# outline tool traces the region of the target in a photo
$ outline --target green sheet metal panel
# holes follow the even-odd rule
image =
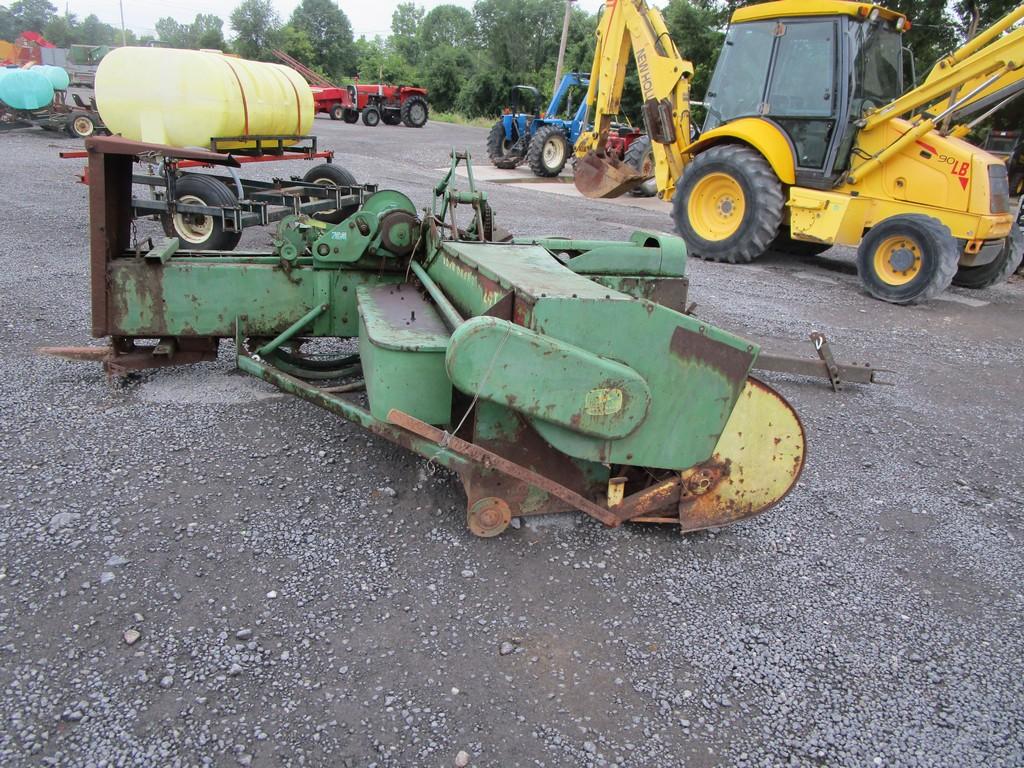
[[[597,461],[682,470],[710,458],[741,391],[758,350],[756,345],[693,318],[643,300],[613,301],[550,299],[540,299],[534,308],[532,329],[584,348],[591,347],[602,355],[628,365],[645,379],[653,395],[647,419],[638,429],[623,439],[602,441],[547,422],[530,420],[539,433],[554,446],[572,456]]]
[[[173,336],[204,336],[233,337],[236,318],[245,314],[247,333],[254,336],[274,335],[289,326],[318,304],[328,303],[330,309],[317,320],[311,333],[315,335],[349,337],[358,335],[358,321],[355,303],[355,287],[402,280],[402,274],[350,270],[325,272],[299,266],[284,271],[278,258],[240,257],[173,257],[162,265],[156,260],[129,258],[115,260],[109,265],[110,299],[110,328],[113,335],[144,337]]]
[[[548,336],[543,336],[507,321],[489,317],[477,317],[462,324],[452,335],[446,358],[447,371],[452,382],[461,391],[513,408],[519,412],[593,437],[616,439],[630,434],[643,422],[652,398],[644,378],[626,366]]]
[[[447,425],[450,419],[452,388],[445,369],[445,354],[448,342],[448,331],[437,311],[409,284],[360,288],[356,290],[359,321],[359,349],[371,412],[376,419],[385,420],[390,409],[398,409],[430,424]]]

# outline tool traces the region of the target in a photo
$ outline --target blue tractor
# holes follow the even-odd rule
[[[563,78],[546,111],[540,112],[541,97],[539,91],[532,86],[518,85],[512,89],[512,109],[494,124],[488,136],[487,149],[492,164],[499,168],[514,168],[526,162],[537,176],[553,177],[558,175],[571,155],[577,138],[585,127],[586,105],[585,92],[589,85],[589,77],[576,73],[568,73]],[[578,106],[573,113],[574,90],[583,88],[584,94],[580,97]],[[520,102],[527,109],[520,109]]]

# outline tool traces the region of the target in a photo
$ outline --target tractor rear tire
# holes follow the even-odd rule
[[[541,127],[531,139],[526,156],[528,164],[535,175],[542,177],[555,177],[559,175],[564,167],[571,153],[571,148],[564,130],[557,126],[549,125]]]
[[[686,243],[688,254],[706,260],[731,263],[749,263],[766,252],[779,233],[785,202],[780,181],[765,158],[758,151],[746,146],[732,144],[714,146],[696,156],[683,172],[675,191],[673,202],[673,217],[677,230]]]
[[[362,112],[362,120],[363,124],[369,127],[375,127],[380,123],[381,119],[380,113],[376,107],[367,107]]]
[[[313,167],[304,174],[303,181],[310,183],[333,187],[350,186],[359,186],[354,177],[347,169],[332,163],[325,163]],[[341,209],[333,209],[319,212],[312,215],[314,219],[328,223],[335,224],[342,222],[359,209],[358,204]]]
[[[354,109],[348,109],[344,109],[342,120],[347,124],[354,124],[358,122],[360,115],[359,111]]]
[[[166,228],[172,236],[177,237],[183,250],[211,250],[228,251],[234,249],[241,237],[241,232],[231,232],[224,229],[222,223],[214,217],[201,214],[176,214],[166,217]],[[238,205],[238,199],[235,193],[222,182],[210,176],[195,174],[185,174],[178,179],[175,186],[177,201],[201,205],[230,207]]]
[[[499,119],[490,130],[487,141],[487,150],[488,156],[494,166],[501,169],[513,169],[523,162],[522,155],[514,155],[509,152],[513,144],[505,137],[504,122]]]
[[[816,256],[832,248],[833,244],[796,240],[791,237],[789,226],[783,226],[780,230],[778,235],[769,246],[769,250],[775,251],[800,257]]]
[[[411,96],[402,103],[401,110],[401,120],[407,127],[416,128],[421,128],[427,123],[429,114],[429,106],[427,101],[421,96]]]
[[[385,109],[381,114],[382,121],[385,125],[396,126],[402,123],[401,111],[393,109]]]
[[[895,304],[911,304],[929,300],[937,296],[949,287],[958,268],[959,248],[948,227],[938,219],[920,214],[904,214],[888,218],[871,228],[862,240],[857,252],[857,269],[862,285],[872,297]]]
[[[638,197],[654,197],[657,193],[657,185],[654,179],[655,169],[651,140],[649,136],[641,136],[633,141],[626,150],[624,154],[624,161],[630,166],[647,177],[646,181],[631,190],[631,194]]]
[[[330,119],[336,121],[342,119],[344,115],[344,108],[340,104],[336,104],[330,109],[329,113]]]
[[[1024,236],[1015,225],[1010,234],[1005,240],[1004,246],[997,257],[988,264],[972,267],[959,267],[952,280],[953,285],[971,289],[981,289],[1005,282],[1021,266],[1024,259]]]

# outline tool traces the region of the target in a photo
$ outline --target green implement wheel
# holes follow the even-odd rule
[[[973,289],[981,289],[1005,282],[1021,266],[1024,255],[1024,238],[1015,225],[1010,234],[1005,240],[1003,248],[995,259],[988,264],[971,267],[960,266],[953,278],[952,283],[958,286]]]
[[[747,263],[763,254],[778,235],[785,203],[781,183],[768,163],[760,153],[749,147],[732,144],[714,146],[698,155],[684,170],[673,197],[673,217],[677,230],[686,242],[688,254],[706,260],[733,263]]]
[[[240,232],[229,231],[224,228],[223,221],[212,215],[176,212],[166,219],[165,226],[181,243],[183,249],[194,250],[232,250],[237,244],[241,236]],[[218,207],[237,207],[238,199],[234,192],[220,181],[212,177],[198,174],[185,174],[176,181],[176,201],[180,203]]]
[[[950,284],[958,268],[959,250],[950,230],[939,219],[919,214],[906,214],[891,217],[874,226],[863,238],[857,252],[857,266],[862,285],[871,296],[894,304],[909,304],[929,300],[942,293]]]
[[[527,152],[527,161],[531,169],[537,176],[546,177],[557,177],[561,172],[571,153],[571,149],[565,131],[557,126],[550,125],[541,127],[531,139]]]

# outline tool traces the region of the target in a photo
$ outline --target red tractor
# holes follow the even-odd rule
[[[392,86],[379,84],[358,84],[349,88],[355,90],[356,100],[356,109],[362,114],[362,122],[368,126],[374,126],[383,121],[387,125],[397,125],[401,123],[409,127],[420,128],[427,123],[429,112],[426,89],[409,86]]]

